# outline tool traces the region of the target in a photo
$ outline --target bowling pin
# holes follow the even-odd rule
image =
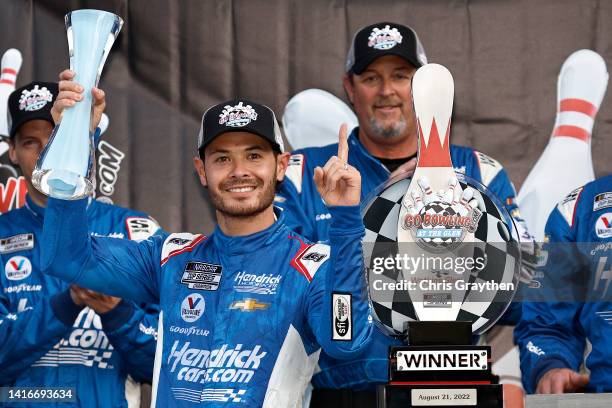
[[[414,215],[415,209],[419,209],[433,200],[435,191],[452,189],[454,194],[460,190],[450,156],[449,139],[454,93],[454,81],[449,71],[440,64],[426,64],[416,72],[413,79],[412,90],[418,133],[418,155],[416,168],[403,200],[404,204],[400,210],[398,226],[398,242],[403,243],[415,242],[415,238],[407,228],[405,221],[408,215]],[[423,294],[416,291],[410,295],[418,320],[455,320],[461,307],[461,302],[452,301],[449,307],[432,309],[425,306]],[[418,257],[423,251],[416,245],[407,245],[405,251],[409,256]],[[422,194],[422,203],[415,199]],[[418,272],[416,278],[422,279]]]
[[[425,178],[422,178],[418,179],[418,183],[425,195],[423,199],[424,204],[428,204],[435,200],[435,198],[431,187],[427,178],[423,177]]]
[[[288,141],[294,150],[309,147],[318,147],[338,143],[338,129],[342,123],[347,123],[349,132],[357,125],[358,121],[352,109],[341,100],[330,93],[319,89],[308,89],[297,94],[290,99],[285,108],[282,120],[284,131]]]
[[[94,141],[95,145],[96,150],[97,149],[100,143],[102,136],[106,131],[108,127],[109,123],[109,117],[105,114],[107,113],[102,113],[102,114],[98,127],[100,129],[100,133],[97,136]]]
[[[545,224],[555,205],[574,189],[594,179],[591,151],[591,135],[596,115],[606,91],[608,80],[608,74],[605,62],[600,55],[590,50],[582,49],[571,54],[564,63],[559,74],[557,88],[557,112],[554,127],[548,144],[523,184],[518,194],[517,201],[529,229],[539,243],[543,241]]]
[[[100,134],[103,135],[106,131],[108,127],[109,123],[109,119],[106,113],[102,113],[101,119],[99,124],[98,126],[100,129]]]
[[[12,48],[4,52],[0,63],[1,67],[0,78],[0,136],[9,136],[7,109],[7,105],[9,96],[15,89],[17,76],[22,64],[22,58],[21,53],[16,49]],[[8,150],[8,144],[5,142],[0,142],[0,157]]]

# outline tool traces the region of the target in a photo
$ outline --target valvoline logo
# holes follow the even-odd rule
[[[5,266],[5,275],[7,279],[15,281],[25,279],[31,274],[32,270],[32,266],[30,261],[28,258],[21,256],[14,256],[9,259]]]
[[[189,294],[183,301],[181,305],[181,316],[184,321],[191,323],[196,321],[203,315],[205,308],[205,302],[204,297],[200,294]]]
[[[600,216],[597,221],[595,225],[596,234],[600,238],[608,238],[612,237],[612,213],[607,213]]]

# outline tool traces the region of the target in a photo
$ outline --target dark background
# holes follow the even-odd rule
[[[150,212],[169,231],[211,232],[213,215],[205,202],[206,195],[196,179],[192,164],[200,116],[206,107],[226,99],[243,97],[269,104],[281,118],[284,105],[296,92],[313,87],[324,89],[344,98],[341,82],[345,57],[353,32],[362,26],[387,19],[414,27],[423,43],[429,60],[446,65],[454,75],[456,91],[452,142],[477,148],[503,162],[518,189],[548,141],[555,117],[557,76],[562,63],[575,49],[590,48],[602,55],[610,65],[612,58],[612,1],[600,0],[462,0],[377,1],[365,0],[217,0],[106,0],[102,1],[24,0],[2,0],[0,16],[0,53],[13,46],[22,52],[24,60],[17,86],[33,80],[53,80],[69,63],[63,15],[72,9],[95,8],[116,12],[126,21],[105,67],[100,86],[106,91],[111,125],[104,139],[124,153],[113,199],[116,203]],[[594,130],[592,149],[596,176],[611,173],[612,129],[611,95],[606,96],[601,107]]]

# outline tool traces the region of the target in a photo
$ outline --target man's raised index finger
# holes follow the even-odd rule
[[[338,153],[337,155],[339,159],[346,163],[348,162],[348,153],[349,149],[348,145],[347,124],[343,123],[340,128],[339,132],[339,136]]]

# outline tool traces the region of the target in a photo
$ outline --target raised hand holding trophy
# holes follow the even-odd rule
[[[49,142],[41,153],[32,177],[32,185],[45,194],[60,199],[80,199],[93,193],[95,182],[93,136],[90,132],[91,109],[92,101],[91,89],[97,85],[106,59],[123,23],[121,18],[112,13],[96,10],[77,10],[65,16],[70,58],[70,69],[76,72],[75,81],[82,85],[85,90],[82,101],[64,112],[61,123],[55,128]]]
[[[379,388],[379,407],[453,406],[502,407],[502,390],[491,374],[491,347],[472,345],[472,335],[484,332],[501,316],[511,301],[518,284],[520,257],[514,224],[504,208],[480,183],[455,173],[450,156],[449,139],[454,92],[453,78],[446,68],[437,64],[429,64],[420,68],[413,77],[412,90],[418,133],[418,164],[411,179],[391,180],[368,200],[364,212],[365,236],[364,253],[374,314],[379,324],[392,335],[407,341],[408,345],[390,348],[389,384]]]

